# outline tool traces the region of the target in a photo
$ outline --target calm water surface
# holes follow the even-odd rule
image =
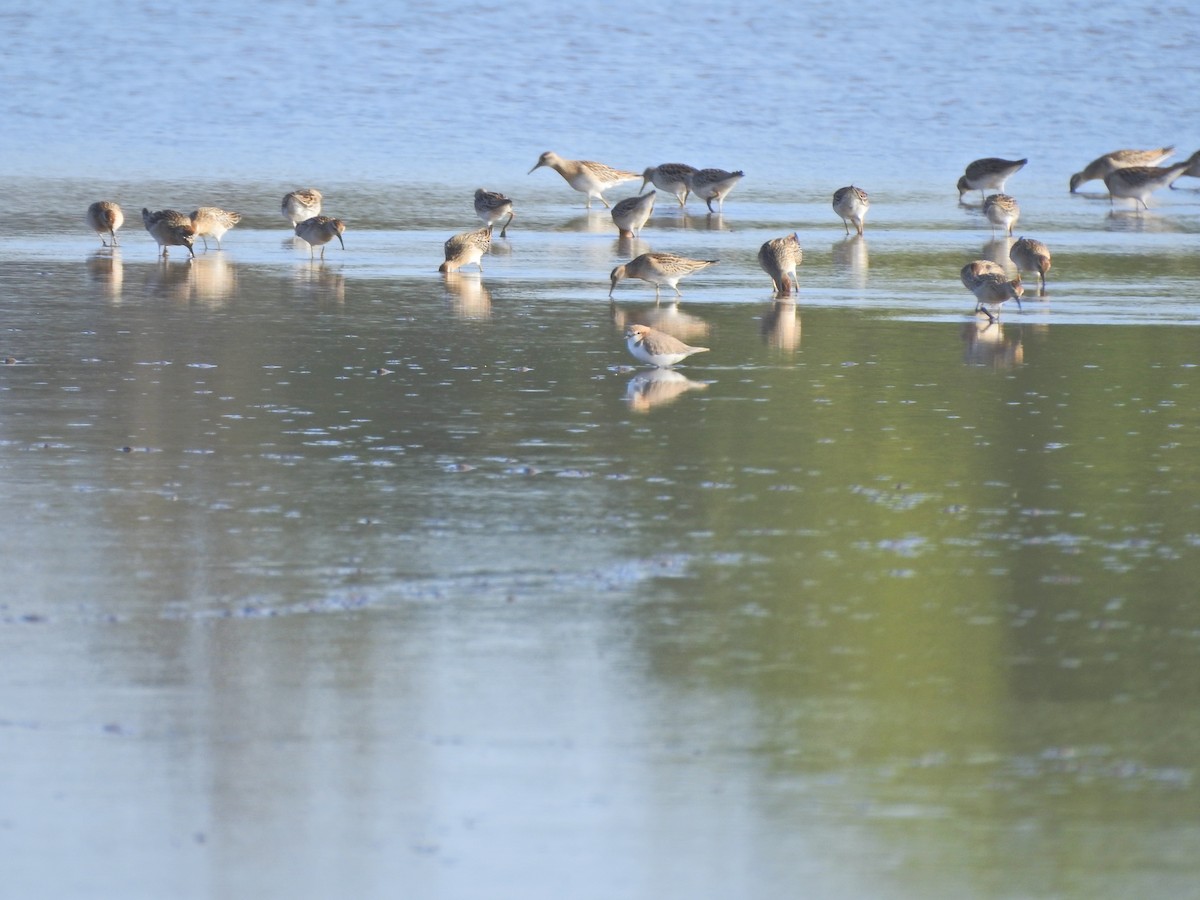
[[[0,842],[6,862],[0,895],[19,897],[1200,897],[1200,375],[1200,181],[1185,178],[1143,215],[1065,190],[1070,173],[1120,145],[1200,147],[1184,88],[1194,73],[1195,19],[1148,7],[983,8],[952,3],[941,13],[866,6],[842,28],[833,5],[758,17],[701,6],[677,28],[642,7],[553,16],[539,7],[470,8],[456,18],[414,4],[97,12],[84,21],[53,7],[3,13],[11,38],[0,110],[7,198],[0,220],[0,476],[3,596],[0,600]],[[527,170],[549,148],[637,169],[673,158],[748,170],[719,217],[661,202],[639,245],[620,245],[605,210],[589,212],[553,172]],[[952,187],[966,161],[988,154],[1031,157],[1009,187],[1024,209],[1019,228],[1054,249],[1048,292],[987,328],[957,278],[963,262],[1006,253],[974,205],[958,205]],[[137,210],[208,203],[244,212],[222,251],[160,261]],[[518,197],[518,220],[476,274],[437,275],[444,238],[474,225],[469,195],[481,183]],[[607,291],[610,267],[649,246],[719,260],[669,306],[638,281]],[[277,214],[281,193],[311,182],[349,225],[345,246],[312,263]],[[619,334],[632,321],[650,322],[713,349],[672,374],[634,369]],[[754,257],[762,241],[795,230],[806,248],[799,305],[776,304]],[[118,250],[103,249],[81,222],[86,204],[105,195],[132,213]],[[852,180],[873,198],[866,237],[846,239],[827,197]],[[1020,64],[1007,66],[971,49],[993,42]],[[95,71],[94,46],[111,46],[111,69]]]

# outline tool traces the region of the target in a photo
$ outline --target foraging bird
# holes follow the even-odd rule
[[[983,211],[985,215],[992,224],[992,232],[994,237],[996,225],[1004,228],[1008,236],[1011,236],[1013,228],[1020,215],[1020,209],[1016,199],[1006,194],[998,193],[989,195],[985,200],[983,206]]]
[[[551,150],[543,153],[528,174],[543,166],[552,168],[560,174],[572,188],[587,195],[587,208],[591,207],[592,198],[599,199],[607,209],[611,206],[603,196],[603,192],[619,184],[642,177],[635,173],[616,169],[601,163],[587,160],[576,160],[564,159]]]
[[[641,324],[632,324],[627,329],[625,334],[627,349],[639,361],[661,368],[673,366],[692,354],[710,351],[707,347],[690,346],[665,332],[657,330]]]
[[[1075,193],[1081,185],[1092,180],[1102,179],[1116,169],[1134,166],[1155,166],[1173,154],[1174,145],[1152,149],[1121,149],[1101,156],[1092,161],[1081,171],[1072,175],[1069,184],[1071,193]]]
[[[833,194],[832,207],[843,221],[848,235],[849,227],[852,222],[860,236],[864,233],[864,220],[870,205],[867,193],[856,187],[851,185],[839,189]]]
[[[797,232],[793,234],[770,240],[761,245],[758,255],[758,261],[761,267],[771,278],[777,296],[781,297],[790,295],[793,289],[798,293],[797,267],[802,263],[803,253]]]
[[[652,166],[645,169],[643,175],[643,183],[639,193],[644,191],[649,183],[653,183],[657,188],[670,193],[676,197],[681,207],[685,206],[687,197],[690,192],[689,177],[695,174],[698,170],[689,165],[680,163],[666,163],[656,166]]]
[[[490,248],[493,225],[488,225],[481,229],[457,234],[445,241],[444,246],[445,261],[439,268],[439,272],[445,273],[455,271],[464,266],[476,264],[482,274],[482,258]]]
[[[648,252],[640,255],[629,262],[615,267],[610,274],[610,298],[616,285],[624,278],[637,278],[654,284],[656,303],[659,298],[659,292],[662,285],[666,285],[674,289],[677,296],[682,296],[678,286],[679,280],[693,273],[716,263],[718,260],[698,260],[667,253]]]
[[[1025,237],[1020,237],[1009,250],[1009,258],[1017,268],[1019,273],[1030,271],[1036,272],[1039,277],[1039,295],[1045,295],[1045,274],[1051,267],[1051,255],[1046,245],[1041,241]]]
[[[204,240],[205,249],[208,249],[206,236],[213,236],[217,242],[218,250],[221,250],[221,237],[241,221],[241,214],[215,207],[202,207],[193,211],[190,216],[195,233]]]
[[[326,245],[336,236],[343,250],[345,249],[342,237],[346,227],[342,220],[325,216],[313,216],[295,225],[295,234],[310,245],[310,260],[314,254],[314,247],[321,246],[320,258],[323,259]]]
[[[733,188],[744,176],[744,171],[731,172],[715,168],[706,168],[689,175],[687,181],[690,191],[699,198],[704,200],[710,212],[714,212],[712,205],[713,199],[718,202],[717,212],[723,211],[723,201]]]
[[[1187,172],[1196,156],[1170,167],[1137,166],[1115,169],[1103,178],[1109,190],[1111,206],[1117,197],[1135,199],[1135,209],[1149,209],[1145,199],[1156,190],[1172,185],[1174,181]]]
[[[87,209],[87,220],[89,227],[99,235],[103,246],[110,246],[104,239],[104,235],[109,234],[112,247],[118,246],[116,231],[124,224],[124,215],[119,205],[114,202],[105,200],[92,203]]]
[[[651,216],[656,198],[656,191],[652,191],[647,194],[643,194],[621,200],[611,210],[612,219],[619,229],[620,238],[632,238],[637,236],[642,228]]]
[[[507,219],[502,227],[500,237],[505,239],[507,228],[515,217],[512,200],[500,193],[479,188],[474,193],[474,208],[477,215],[486,225],[491,226],[507,215]]]
[[[1003,303],[1010,299],[1015,299],[1019,308],[1021,307],[1020,299],[1023,293],[1023,288],[1020,277],[1009,281],[1002,267],[989,260],[976,260],[963,267],[960,274],[963,284],[975,295],[977,302],[975,312],[984,312],[988,317],[990,322],[995,322],[999,316],[999,309]],[[996,314],[992,313],[988,307],[996,308]]]
[[[982,197],[986,189],[992,189],[998,192],[1003,192],[1005,182],[1014,174],[1027,164],[1027,159],[1015,160],[1011,161],[998,158],[985,158],[971,162],[966,168],[964,175],[960,177],[957,186],[960,202],[965,193],[971,190],[980,190]]]
[[[283,197],[281,204],[282,215],[289,221],[294,228],[301,223],[320,214],[322,206],[322,194],[317,189],[307,188],[290,192]]]
[[[195,231],[190,217],[176,210],[168,209],[153,212],[143,207],[142,214],[144,226],[162,249],[162,257],[167,258],[169,246],[185,246],[193,258],[195,256],[193,247]]]

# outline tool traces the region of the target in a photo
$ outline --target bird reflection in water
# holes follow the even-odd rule
[[[614,302],[609,306],[615,331],[623,336],[628,325],[636,323],[647,325],[655,329],[666,333],[686,343],[692,343],[705,338],[711,330],[710,325],[700,317],[681,311],[677,305],[650,307],[631,312],[624,310]]]
[[[101,287],[108,299],[114,302],[118,302],[122,299],[123,283],[123,263],[119,247],[99,250],[89,256],[86,261],[86,268],[89,278]]]
[[[980,319],[976,319],[962,325],[961,336],[964,347],[964,363],[973,366],[986,366],[998,370],[1008,370],[1023,364],[1023,346],[1019,329],[1007,330],[1002,323]]]
[[[763,341],[769,346],[785,352],[791,353],[799,348],[801,336],[801,322],[797,304],[789,301],[775,301],[762,317],[761,324],[761,333]]]
[[[447,297],[454,315],[463,319],[483,319],[490,318],[492,310],[492,300],[491,293],[476,273],[449,272],[444,274],[443,281]]]
[[[294,275],[298,294],[320,302],[331,302],[342,305],[345,301],[345,276],[340,272],[340,268],[331,268],[319,260],[315,262],[308,262],[297,266]]]
[[[706,389],[707,383],[691,379],[672,369],[657,368],[637,372],[626,385],[625,399],[633,411],[644,413],[657,406],[661,407],[673,402],[689,391]]]
[[[1010,250],[1014,240],[1009,236],[1004,236],[987,242],[982,246],[979,258],[990,260],[1006,270],[1012,268],[1010,257]]]
[[[221,305],[228,301],[236,289],[237,281],[235,266],[229,262],[225,254],[212,254],[196,258],[190,266],[190,284],[191,290],[190,299],[214,305]]]
[[[866,284],[869,265],[867,241],[863,235],[855,234],[842,240],[834,242],[831,247],[831,261],[835,270],[846,273],[849,277],[849,283],[856,288],[863,288]]]
[[[146,291],[152,295],[177,302],[188,302],[191,294],[191,269],[193,258],[189,256],[178,262],[161,256],[151,268],[146,281]]]

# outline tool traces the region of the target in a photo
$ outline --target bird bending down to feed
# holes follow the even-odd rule
[[[867,193],[852,185],[838,189],[833,195],[832,206],[834,210],[842,219],[848,235],[850,224],[854,224],[858,235],[862,235],[864,231],[864,220],[870,205]]]
[[[1069,184],[1071,193],[1075,193],[1081,185],[1093,180],[1102,179],[1116,169],[1134,166],[1155,166],[1173,154],[1174,146],[1167,146],[1153,149],[1121,149],[1101,156],[1092,161],[1081,171],[1072,175]]]
[[[704,200],[710,212],[723,212],[723,201],[733,188],[744,176],[744,171],[732,172],[715,168],[706,168],[691,174],[688,178],[688,183],[691,193]],[[713,210],[713,200],[717,201],[719,209]]]
[[[638,236],[641,229],[651,216],[656,198],[656,191],[652,191],[647,194],[643,194],[621,200],[612,207],[611,216],[618,229],[621,238],[632,238]]]
[[[667,163],[645,168],[643,175],[643,183],[639,192],[643,192],[649,183],[653,183],[656,188],[672,194],[676,197],[681,207],[685,206],[687,197],[690,192],[689,178],[698,171],[690,165],[679,163]]]
[[[1023,290],[1020,276],[1010,281],[1001,266],[989,260],[976,260],[963,267],[960,276],[963,283],[974,295],[977,301],[975,311],[986,314],[990,322],[994,322],[998,319],[1000,306],[1009,299],[1014,299],[1020,309]],[[995,314],[988,308],[995,308]]]
[[[474,208],[477,215],[486,225],[491,226],[507,216],[500,233],[501,238],[506,237],[507,228],[515,217],[512,200],[501,193],[480,188],[475,191],[474,198]]]
[[[162,249],[162,257],[167,258],[169,246],[185,246],[191,256],[195,256],[193,247],[195,231],[190,217],[176,210],[168,209],[153,212],[143,207],[142,214],[144,226]]]
[[[989,189],[1003,193],[1005,183],[1009,178],[1026,165],[1028,159],[1008,160],[997,158],[986,158],[973,161],[967,166],[964,174],[957,183],[960,201],[965,193],[972,190],[980,190],[982,199],[985,190]]]
[[[1041,241],[1025,237],[1020,237],[1009,250],[1009,258],[1017,268],[1019,273],[1030,271],[1036,272],[1039,277],[1039,295],[1045,295],[1045,274],[1051,267],[1051,255],[1046,245]]]
[[[640,361],[659,368],[665,368],[673,366],[692,354],[710,351],[707,347],[690,346],[669,334],[641,324],[632,324],[627,329],[625,335],[627,348],[632,355]]]
[[[124,214],[120,207],[117,203],[105,200],[92,203],[87,209],[87,220],[89,227],[99,235],[103,246],[110,246],[104,239],[104,235],[109,235],[113,247],[118,246],[116,231],[124,224]]]
[[[322,196],[319,190],[307,188],[290,192],[283,197],[281,204],[281,211],[284,218],[288,219],[293,228],[305,221],[320,214],[322,206]]]
[[[475,264],[482,273],[482,257],[489,251],[493,226],[489,225],[481,229],[457,234],[445,241],[444,248],[445,260],[439,268],[439,272],[446,273],[455,271],[464,266]]]
[[[202,207],[193,211],[190,216],[195,233],[204,240],[205,249],[208,249],[207,236],[213,236],[220,251],[222,236],[240,222],[242,217],[239,213],[215,207]]]
[[[1117,197],[1134,199],[1136,209],[1149,209],[1146,200],[1155,190],[1170,186],[1189,169],[1195,159],[1200,158],[1200,150],[1198,154],[1178,164],[1169,167],[1137,166],[1115,169],[1103,178],[1110,195],[1110,206]]]
[[[771,278],[776,295],[780,297],[789,296],[794,289],[798,293],[797,269],[803,259],[803,253],[797,232],[793,234],[769,240],[761,245],[758,255],[758,260],[761,267]]]
[[[698,260],[667,253],[648,252],[640,255],[629,262],[615,267],[610,274],[610,298],[617,284],[624,278],[637,278],[654,284],[657,303],[661,286],[666,285],[674,289],[678,298],[682,296],[678,286],[679,280],[717,262],[717,260]]]
[[[571,187],[587,196],[587,205],[590,209],[592,198],[598,199],[607,209],[611,206],[603,196],[603,192],[619,184],[642,177],[635,173],[616,169],[602,163],[586,160],[576,160],[564,159],[551,150],[540,155],[536,164],[529,170],[529,174],[541,167],[549,167],[558,172]]]
[[[321,246],[320,256],[323,260],[326,244],[336,237],[343,250],[345,249],[342,237],[346,227],[342,220],[325,216],[314,216],[301,222],[295,226],[295,234],[310,245],[310,259],[314,254],[314,247]]]

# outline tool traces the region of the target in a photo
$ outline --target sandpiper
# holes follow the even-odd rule
[[[963,284],[973,293],[977,300],[976,313],[981,312],[988,316],[990,322],[994,322],[998,319],[1000,306],[1009,299],[1015,299],[1020,309],[1020,298],[1023,292],[1020,276],[1010,281],[1000,266],[989,260],[976,260],[963,267],[960,274]],[[995,315],[988,307],[996,308]]]
[[[1009,258],[1017,268],[1019,273],[1030,271],[1036,272],[1039,277],[1039,295],[1045,295],[1045,274],[1051,267],[1051,255],[1046,245],[1041,241],[1025,237],[1020,237],[1009,250]]]
[[[994,237],[996,226],[1004,228],[1008,236],[1012,235],[1013,228],[1020,215],[1020,209],[1016,200],[1007,194],[998,193],[987,196],[982,207],[985,215],[992,224],[992,232]]]
[[[507,228],[515,217],[512,200],[501,193],[480,188],[475,191],[474,198],[474,208],[477,215],[486,225],[491,226],[507,215],[507,219],[502,227],[500,234],[501,239],[506,237]]]
[[[777,296],[782,297],[789,296],[793,290],[798,291],[797,267],[802,263],[803,253],[797,232],[793,234],[770,240],[762,244],[758,254],[758,261],[762,269],[770,276]]]
[[[1192,158],[1169,167],[1137,166],[1115,169],[1103,178],[1110,194],[1110,206],[1118,197],[1135,199],[1135,208],[1148,209],[1146,198],[1154,191],[1170,185],[1187,171],[1192,163]]]
[[[190,218],[196,234],[204,240],[205,249],[208,249],[207,236],[214,236],[219,250],[221,249],[221,237],[241,221],[241,214],[215,207],[201,207],[192,212]]]
[[[343,250],[345,249],[342,237],[346,227],[342,220],[325,216],[313,216],[301,222],[295,226],[295,234],[305,241],[310,245],[310,259],[314,254],[314,247],[321,246],[320,258],[323,259],[326,245],[336,236]]]
[[[839,189],[833,195],[832,206],[834,210],[843,220],[847,234],[849,234],[849,225],[853,223],[859,236],[864,233],[864,220],[870,205],[867,193],[857,187],[850,185]]]
[[[699,198],[704,200],[710,212],[714,212],[712,203],[715,199],[718,204],[717,212],[723,211],[723,201],[740,179],[744,177],[744,171],[732,172],[715,168],[707,168],[688,175],[688,185],[691,191]]]
[[[1183,176],[1200,178],[1200,150],[1187,159],[1188,164],[1188,168],[1183,172]],[[1173,181],[1170,185],[1171,189],[1176,189]]]
[[[643,174],[642,192],[649,183],[653,183],[657,188],[670,193],[676,197],[681,207],[685,206],[687,197],[690,192],[688,181],[689,177],[695,174],[698,170],[689,165],[681,163],[667,163],[646,168]]]
[[[701,260],[684,257],[669,253],[648,252],[640,255],[629,262],[615,267],[610,274],[610,298],[617,284],[624,278],[636,278],[655,284],[655,299],[658,301],[661,286],[666,285],[674,289],[677,296],[682,296],[677,285],[680,279],[709,266],[715,264],[718,260]]]
[[[635,173],[616,169],[601,163],[592,161],[564,159],[551,150],[541,155],[529,174],[543,166],[550,167],[559,173],[571,187],[587,196],[587,205],[590,209],[592,198],[598,199],[607,209],[611,206],[603,196],[604,191],[617,185],[641,177]]]
[[[281,205],[282,214],[291,224],[294,228],[301,223],[320,214],[322,206],[322,196],[319,190],[307,188],[290,192],[283,197]]]
[[[625,335],[627,348],[632,355],[640,361],[659,368],[671,367],[694,353],[710,351],[707,347],[690,346],[669,334],[641,324],[631,324],[627,329]]]
[[[482,258],[490,248],[493,226],[489,225],[481,229],[459,233],[446,240],[444,246],[445,260],[438,269],[443,273],[453,272],[464,266],[476,264],[482,274]]]
[[[168,209],[152,212],[147,208],[143,208],[142,215],[144,226],[162,249],[162,256],[167,258],[169,246],[185,246],[193,258],[194,254],[193,246],[195,231],[190,217],[176,210]]]
[[[124,224],[124,215],[119,205],[114,202],[105,200],[92,203],[87,210],[87,223],[100,237],[103,246],[110,246],[104,239],[104,235],[109,234],[111,241],[111,246],[119,246],[115,232]]]
[[[999,192],[1003,192],[1005,182],[1014,174],[1027,164],[1028,159],[1008,160],[997,158],[986,158],[973,161],[967,166],[964,174],[957,183],[960,201],[965,193],[971,190],[980,190],[982,196],[987,188]]]
[[[1072,175],[1070,179],[1070,192],[1074,194],[1081,185],[1092,180],[1102,179],[1116,169],[1133,166],[1155,166],[1173,154],[1174,150],[1173,145],[1154,149],[1121,149],[1101,156],[1092,161],[1081,171]]]
[[[621,238],[632,238],[638,236],[641,229],[651,216],[655,202],[656,190],[648,193],[621,200],[612,207],[611,216],[618,229]]]

